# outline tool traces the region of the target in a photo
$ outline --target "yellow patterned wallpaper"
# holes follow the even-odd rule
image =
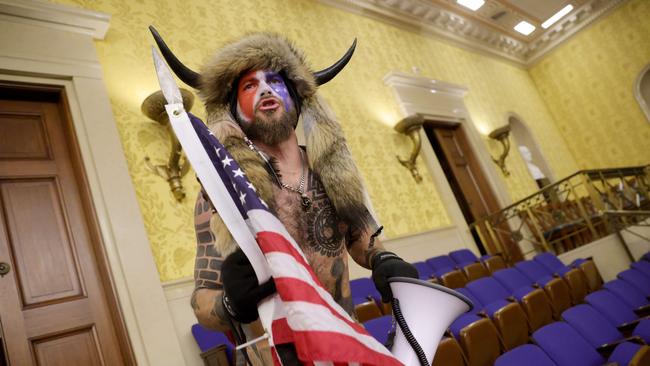
[[[633,94],[633,83],[643,68],[650,63],[650,0],[631,0],[559,47],[530,70],[531,75],[556,122],[561,133],[570,142],[568,146],[581,168],[602,168],[618,166],[650,164],[650,124],[643,114]]]
[[[311,1],[285,0],[245,1],[57,0],[59,2],[111,14],[111,26],[104,41],[95,42],[128,164],[162,282],[192,275],[194,244],[192,220],[192,202],[199,187],[190,173],[184,180],[190,199],[181,204],[175,203],[166,183],[146,170],[143,161],[145,154],[160,162],[166,158],[168,149],[163,129],[142,115],[139,105],[147,95],[157,89],[150,53],[151,39],[146,26],[154,24],[181,58],[195,70],[220,45],[251,31],[268,30],[284,34],[305,51],[314,68],[326,67],[347,48],[355,36],[359,42],[354,58],[344,72],[321,90],[337,114],[368,187],[370,197],[389,238],[421,232],[448,225],[450,221],[431,177],[426,173],[422,184],[416,184],[406,169],[399,164],[394,155],[405,156],[410,150],[410,140],[393,132],[392,126],[402,117],[391,91],[381,80],[390,71],[409,71],[416,65],[421,71],[421,75],[469,87],[466,103],[472,119],[484,135],[494,128],[505,125],[508,112],[515,112],[530,126],[556,175],[561,177],[576,171],[576,166],[532,80],[526,71],[503,62],[452,46],[448,44]],[[502,180],[514,201],[537,189],[518,154],[511,154],[507,162],[513,176]],[[501,149],[497,144],[483,137],[487,147],[496,156]],[[420,158],[418,163],[421,173],[427,170]],[[193,109],[201,116],[203,107],[198,105]]]

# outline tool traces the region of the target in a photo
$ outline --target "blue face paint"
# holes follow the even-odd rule
[[[265,71],[264,74],[267,83],[275,93],[279,96],[283,103],[285,107],[285,111],[289,111],[293,106],[293,101],[291,97],[285,82],[281,75],[279,73],[271,71]]]

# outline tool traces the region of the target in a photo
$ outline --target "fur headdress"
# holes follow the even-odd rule
[[[282,74],[292,86],[294,101],[299,106],[306,137],[306,147],[309,166],[319,177],[338,215],[355,227],[376,230],[377,225],[365,205],[363,184],[340,127],[325,102],[317,95],[317,87],[331,80],[349,61],[356,45],[356,40],[343,57],[333,65],[321,71],[313,72],[308,66],[302,53],[283,37],[269,33],[256,33],[225,46],[197,73],[184,66],[173,54],[156,31],[150,27],[161,52],[176,75],[187,84],[197,89],[205,104],[208,116],[207,124],[243,168],[266,202],[271,203],[273,182],[265,170],[266,166],[262,159],[251,153],[244,141],[244,135],[231,112],[232,94],[238,80],[243,73],[253,70],[271,70]]]

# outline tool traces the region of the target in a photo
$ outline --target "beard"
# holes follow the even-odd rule
[[[275,145],[289,138],[292,132],[295,128],[297,124],[297,113],[293,107],[291,110],[282,112],[279,116],[274,117],[274,112],[257,111],[254,116],[251,122],[239,123],[242,129],[249,139],[259,141],[267,145]]]

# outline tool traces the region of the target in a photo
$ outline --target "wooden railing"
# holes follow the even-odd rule
[[[535,193],[503,209],[473,223],[470,227],[475,228],[486,248],[497,248],[508,260],[508,247],[517,242],[528,241],[537,252],[546,251],[560,254],[618,231],[623,227],[635,224],[650,217],[650,165],[643,166],[590,170],[582,170],[562,180],[547,186]]]

